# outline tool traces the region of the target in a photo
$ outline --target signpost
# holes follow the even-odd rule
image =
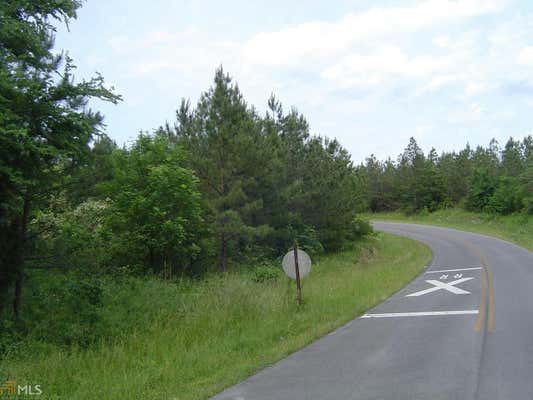
[[[285,255],[282,262],[282,266],[284,271],[289,278],[296,280],[297,292],[297,299],[299,306],[302,302],[301,287],[301,278],[302,278],[308,275],[311,269],[311,260],[309,256],[305,251],[298,249],[298,245],[296,241],[294,247],[294,248]]]

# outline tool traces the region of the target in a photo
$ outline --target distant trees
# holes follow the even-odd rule
[[[397,189],[400,196],[400,203],[403,208],[411,212],[417,212],[424,208],[433,211],[444,201],[444,188],[443,181],[437,166],[437,157],[434,150],[426,157],[414,139],[412,137],[404,152],[399,158],[397,169],[398,178]]]
[[[395,163],[389,160],[384,163],[377,160],[373,156],[367,159],[365,163],[359,167],[360,173],[365,177],[368,207],[373,211],[380,211],[400,209],[409,212],[416,212],[422,210],[433,211],[439,208],[460,204],[469,210],[505,214],[522,211],[531,213],[532,183],[531,171],[533,167],[533,160],[531,153],[533,138],[529,135],[521,142],[510,138],[502,151],[494,139],[487,147],[478,146],[473,152],[469,146],[458,152],[442,153],[439,157],[434,149],[426,156],[413,138]]]

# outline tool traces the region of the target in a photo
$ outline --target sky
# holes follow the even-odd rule
[[[433,146],[440,152],[462,149],[467,143],[487,145],[493,137],[503,145],[510,135],[519,139],[533,131],[533,1],[499,0],[350,0],[261,1],[153,0],[149,2],[134,0],[87,0],[67,29],[59,26],[55,47],[68,51],[77,66],[76,79],[86,79],[98,72],[125,98],[118,106],[94,101],[90,106],[104,113],[107,134],[120,145],[133,142],[139,131],[151,131],[167,121],[172,123],[182,97],[195,102],[212,84],[216,68],[221,65],[238,84],[248,102],[264,115],[268,98],[273,92],[287,110],[293,106],[308,119],[312,133],[338,139],[350,152],[356,164],[372,154],[381,159],[398,156],[412,135],[426,152]]]

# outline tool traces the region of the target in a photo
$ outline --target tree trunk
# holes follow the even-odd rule
[[[30,204],[29,195],[27,193],[24,200],[22,217],[21,219],[18,243],[16,247],[17,254],[15,256],[15,262],[14,269],[16,272],[15,288],[14,292],[13,307],[13,311],[16,319],[18,319],[20,314],[21,298],[23,284],[24,270],[24,252],[26,247],[27,231],[30,209]]]
[[[19,268],[15,282],[15,286],[13,304],[13,308],[14,314],[16,319],[19,319],[20,312],[21,298],[23,279],[23,270]]]
[[[227,270],[227,260],[226,249],[227,245],[225,237],[225,235],[221,233],[220,238],[219,261],[219,268],[222,272],[226,272]]]

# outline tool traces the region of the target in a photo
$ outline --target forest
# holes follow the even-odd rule
[[[454,207],[492,215],[533,214],[533,135],[500,144],[494,140],[486,145],[439,153],[435,148],[425,155],[413,137],[396,159],[379,160],[372,156],[357,164],[338,140],[313,134],[305,117],[294,108],[286,108],[271,94],[264,115],[246,101],[238,85],[221,66],[215,72],[213,81],[195,105],[183,98],[173,119],[148,132],[141,132],[133,143],[118,146],[105,131],[103,115],[90,108],[92,98],[118,104],[123,98],[98,75],[82,82],[74,80],[74,60],[54,48],[55,24],[66,23],[76,16],[80,1],[2,1],[0,12],[0,354],[15,351],[28,337],[62,346],[88,346],[104,335],[96,329],[99,310],[103,305],[103,284],[133,277],[175,282],[184,279],[192,285],[204,277],[242,269],[257,270],[257,280],[268,279],[280,258],[296,242],[312,255],[340,253],[373,233],[370,223],[359,215],[364,213],[399,210],[408,214],[427,213]]]
[[[365,197],[364,206],[373,212],[400,210],[407,213],[432,212],[442,208],[459,207],[475,212],[483,212],[502,215],[522,212],[526,214],[533,214],[533,136],[529,135],[520,140],[509,138],[502,149],[496,140],[491,140],[488,146],[477,146],[474,150],[467,144],[463,150],[439,153],[433,148],[426,156],[412,137],[403,153],[399,155],[396,161],[389,159],[381,162],[371,155],[357,170],[363,180]]]

